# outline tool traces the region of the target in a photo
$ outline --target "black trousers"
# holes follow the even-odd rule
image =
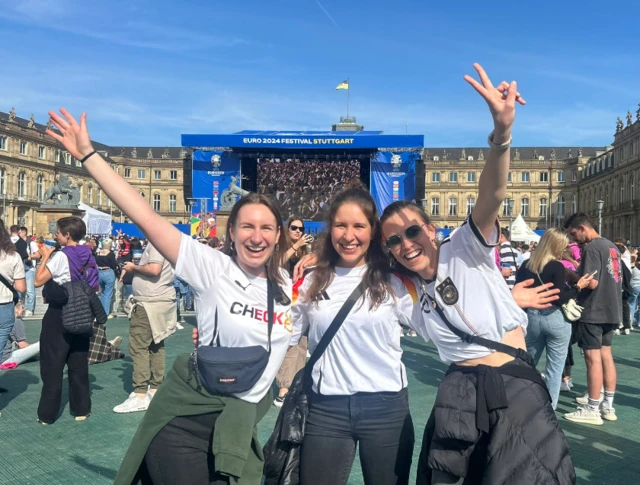
[[[91,406],[88,363],[88,354],[90,337],[65,334],[63,330],[60,308],[55,308],[50,305],[43,318],[40,339],[40,373],[43,383],[38,410],[38,418],[45,423],[54,423],[60,409],[62,393],[64,366],[68,368],[69,402],[71,414],[75,416],[86,416],[90,414]]]
[[[408,403],[408,394],[406,388],[398,392],[360,393],[350,396],[324,396],[312,393],[310,399],[310,406],[301,453],[301,485],[342,485],[347,483],[355,456],[356,443],[358,447],[365,485],[403,485],[408,483],[414,444],[414,430]]]
[[[202,415],[178,417],[174,418],[155,436],[148,449],[145,456],[146,471],[153,485],[229,485],[229,478],[215,472],[215,460],[211,450],[214,429],[216,420],[221,413],[211,413]]]
[[[622,303],[623,329],[631,329],[631,325],[632,321],[631,318],[630,311],[627,294],[623,292]]]

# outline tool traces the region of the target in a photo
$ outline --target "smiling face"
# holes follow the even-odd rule
[[[274,250],[280,234],[280,229],[275,216],[266,205],[249,203],[239,209],[235,223],[230,229],[230,237],[234,244],[238,263],[242,269],[251,274],[262,277],[266,276],[265,267]]]
[[[366,262],[366,256],[371,242],[372,234],[372,227],[366,215],[358,204],[351,202],[346,202],[339,207],[336,212],[331,225],[331,243],[339,257],[337,266],[351,268],[364,265]]]
[[[437,265],[437,247],[435,243],[435,228],[432,223],[428,225],[418,211],[405,207],[386,219],[382,225],[382,232],[385,242],[394,236],[401,236],[401,244],[393,245],[389,250],[395,259],[406,268],[419,274],[426,279],[432,278],[434,274],[434,269]],[[417,236],[408,238],[406,233],[408,229],[411,236]],[[421,231],[415,230],[416,225]]]

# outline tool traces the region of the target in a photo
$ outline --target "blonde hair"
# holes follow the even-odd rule
[[[105,238],[102,242],[102,249],[107,251],[112,249],[112,240],[109,238]]]
[[[536,273],[540,273],[549,262],[561,259],[563,253],[569,242],[567,235],[561,229],[553,228],[546,231],[541,238],[535,251],[530,258],[527,266],[529,270]]]

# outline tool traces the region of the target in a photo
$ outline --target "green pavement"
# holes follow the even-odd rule
[[[141,418],[141,413],[117,415],[112,412],[113,407],[123,401],[131,390],[131,361],[128,357],[123,360],[95,365],[90,367],[93,407],[92,416],[85,422],[75,422],[69,414],[66,385],[63,394],[63,410],[59,419],[54,425],[43,427],[36,422],[36,410],[41,388],[38,362],[27,363],[14,370],[0,373],[0,385],[10,391],[0,395],[0,433],[3,443],[0,459],[0,484],[33,485],[78,484],[87,485],[112,483],[120,463]],[[619,419],[616,423],[605,422],[604,426],[585,426],[567,422],[560,418],[560,423],[570,442],[580,484],[634,484],[640,482],[640,333],[635,332],[630,336],[616,337],[614,343],[619,382],[615,403]],[[404,359],[409,377],[410,402],[416,430],[416,444],[414,456],[414,472],[424,426],[434,400],[437,386],[448,367],[440,361],[434,347],[418,338],[403,338]],[[189,324],[167,341],[167,360],[170,364],[179,353],[191,351],[190,335],[194,317],[187,317]],[[123,335],[122,349],[127,353],[128,337],[128,323],[126,319],[115,319],[107,323],[108,338]],[[260,438],[264,444],[275,423],[278,409],[274,407],[260,424]],[[575,392],[584,392],[585,368],[578,352],[574,372]],[[561,393],[558,415],[573,409],[573,393]],[[26,321],[27,334],[30,341],[38,340],[40,321]],[[353,485],[363,483],[357,458],[348,484]]]

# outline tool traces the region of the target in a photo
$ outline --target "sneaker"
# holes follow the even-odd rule
[[[413,331],[409,331],[408,336],[411,337],[417,337],[417,332],[412,330]]]
[[[120,336],[118,336],[113,339],[109,341],[109,342],[113,348],[118,349],[122,342],[122,337]]]
[[[183,321],[185,320],[181,320],[181,321],[176,323],[176,328],[180,330],[184,329],[184,326],[180,324],[185,322]]]
[[[574,412],[565,414],[564,418],[572,422],[586,424],[599,425],[603,425],[603,420],[601,416],[599,411],[591,411],[586,407],[580,407]]]
[[[283,406],[286,395],[284,396],[277,396],[274,400],[273,404],[277,407],[280,408]]]
[[[621,334],[619,329],[615,329],[617,330],[614,330],[614,335],[619,336]]]
[[[26,310],[24,314],[25,317],[29,317],[33,316],[33,312],[29,310]]]
[[[570,392],[573,385],[571,380],[566,381],[562,380],[564,381],[561,381],[560,391],[563,392]]]
[[[47,426],[51,424],[52,423],[49,423],[42,421],[39,419],[37,421],[40,425]]]
[[[614,408],[606,406],[601,406],[600,411],[600,415],[602,419],[609,421],[617,421],[617,416]]]
[[[118,406],[114,407],[113,411],[116,413],[129,413],[143,411],[147,411],[150,401],[148,394],[143,398],[138,397],[133,391],[129,396],[128,399]]]
[[[109,314],[107,318],[110,319],[114,319],[115,317],[115,315],[113,314]]]
[[[577,403],[584,406],[588,405],[588,399],[589,397],[588,392],[585,392],[585,393],[575,398],[576,403]]]
[[[630,335],[631,331],[631,330],[627,328],[628,329],[624,329],[624,335]]]
[[[84,416],[77,416],[75,417],[75,421],[85,421],[90,416],[88,415]]]

